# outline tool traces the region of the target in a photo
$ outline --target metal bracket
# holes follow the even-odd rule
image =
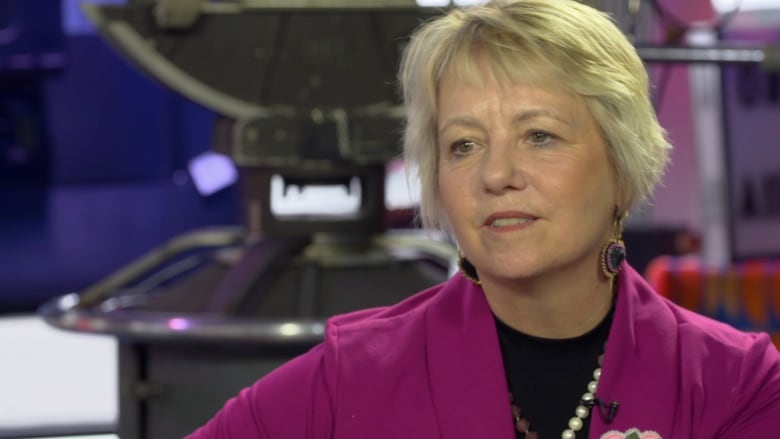
[[[204,0],[158,0],[154,8],[154,16],[158,26],[165,29],[186,29],[191,27],[198,19]]]

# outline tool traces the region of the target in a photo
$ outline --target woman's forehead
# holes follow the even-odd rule
[[[476,90],[475,96],[480,96],[480,90],[487,92],[491,89],[498,89],[500,94],[506,97],[538,97],[547,95],[559,97],[553,101],[559,101],[562,96],[567,99],[567,106],[576,102],[578,107],[582,104],[581,108],[590,113],[586,100],[580,94],[573,92],[564,79],[559,79],[560,75],[543,66],[538,69],[532,69],[520,68],[516,70],[498,68],[487,58],[477,59],[465,64],[452,64],[439,81],[437,88],[436,117],[440,118],[442,100],[443,96],[465,89]],[[523,93],[517,93],[522,89]]]
[[[437,89],[441,87],[445,80],[453,80],[465,83],[473,87],[481,87],[488,83],[492,84],[496,83],[503,87],[511,86],[520,83],[567,92],[572,91],[565,85],[567,81],[563,76],[561,68],[557,68],[548,61],[526,57],[522,59],[515,59],[488,51],[482,50],[467,52],[461,51],[457,52],[446,66],[442,69],[442,73],[438,79]]]

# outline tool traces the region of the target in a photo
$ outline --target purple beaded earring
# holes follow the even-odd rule
[[[626,248],[622,238],[622,221],[626,214],[616,214],[614,222],[614,237],[609,240],[603,247],[601,253],[601,267],[602,271],[607,278],[614,278],[620,270],[622,262],[626,259]]]

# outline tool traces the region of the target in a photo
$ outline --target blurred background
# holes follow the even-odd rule
[[[451,274],[454,251],[447,239],[415,230],[416,183],[408,183],[398,147],[401,114],[393,82],[403,38],[423,19],[451,5],[449,1],[95,0],[0,0],[0,438],[87,436],[94,438],[177,438],[199,425],[238,389],[317,341],[327,315],[396,301]],[[631,213],[625,236],[631,261],[665,296],[742,329],[767,331],[780,343],[780,0],[605,0],[588,2],[612,14],[635,43],[651,72],[655,108],[673,143],[672,165],[651,203]]]

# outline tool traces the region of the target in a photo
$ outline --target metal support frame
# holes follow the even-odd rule
[[[702,245],[701,256],[706,266],[727,266],[731,259],[731,252],[729,236],[728,192],[728,178],[725,157],[726,141],[723,126],[723,117],[721,81],[721,72],[718,65],[710,64],[698,64],[689,66],[689,82],[691,91],[693,120],[696,143],[696,153],[702,198]],[[703,53],[708,53],[709,47],[717,42],[717,37],[713,31],[697,31],[688,33],[689,44],[703,45]]]

